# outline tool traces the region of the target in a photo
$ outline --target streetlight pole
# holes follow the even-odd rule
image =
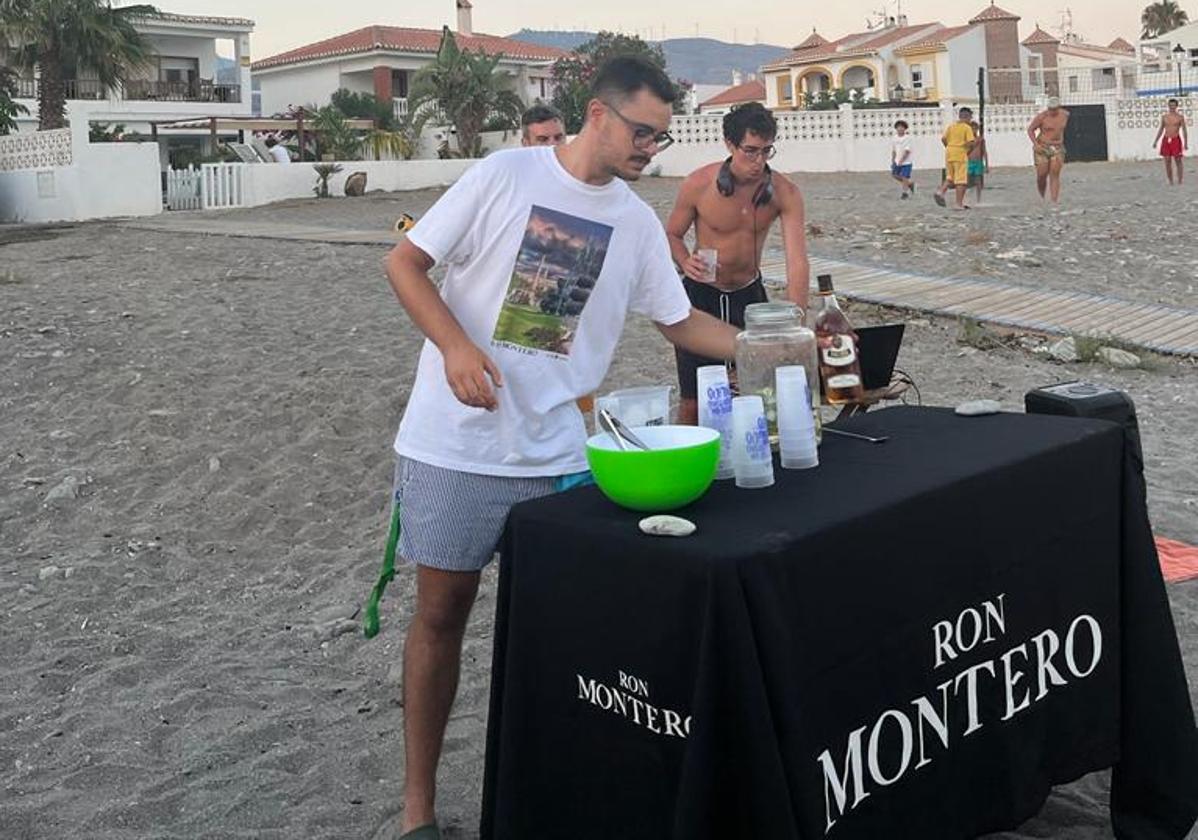
[[[1178,83],[1177,94],[1180,99],[1183,93],[1182,72],[1182,64],[1183,58],[1186,54],[1186,50],[1181,44],[1176,44],[1172,51],[1176,59],[1178,78]]]

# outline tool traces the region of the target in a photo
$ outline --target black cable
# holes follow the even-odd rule
[[[914,391],[917,401],[916,405],[922,406],[922,397],[921,392],[915,380],[910,374],[903,370],[896,367],[891,381],[909,385]],[[903,404],[907,404],[905,394],[902,399]]]

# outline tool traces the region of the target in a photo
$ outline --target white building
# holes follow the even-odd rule
[[[373,25],[257,61],[252,65],[260,91],[262,115],[282,114],[294,106],[325,106],[340,88],[360,93],[372,93],[382,101],[392,101],[397,115],[406,115],[409,90],[415,73],[433,61],[441,43],[442,31]],[[460,49],[503,55],[499,68],[510,77],[513,89],[527,105],[552,98],[551,64],[568,53],[561,50],[500,37],[472,32],[470,0],[456,0],[458,24],[455,37]]]
[[[1141,68],[1136,90],[1139,96],[1153,96],[1176,95],[1180,91],[1184,93],[1198,92],[1198,21],[1155,38],[1141,40],[1136,54]]]
[[[96,79],[84,73],[66,83],[68,113],[85,113],[89,122],[124,126],[126,134],[152,135],[154,122],[211,117],[247,117],[251,115],[250,35],[255,23],[246,19],[164,13],[135,21],[135,27],[149,41],[152,58],[125,86],[106,92]],[[159,137],[164,165],[169,154],[186,146],[203,155],[211,152],[208,132],[165,132]],[[36,130],[38,119],[37,93],[39,81],[36,75],[19,80],[18,101],[28,109],[30,115],[19,118],[18,130]],[[221,79],[218,74],[220,53],[232,56],[233,79]]]

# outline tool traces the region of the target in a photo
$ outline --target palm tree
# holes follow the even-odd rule
[[[157,9],[146,4],[113,8],[107,0],[0,0],[0,41],[15,44],[13,52],[17,65],[27,70],[38,69],[40,76],[38,95],[40,130],[65,127],[66,82],[85,72],[94,74],[103,90],[108,91],[126,82],[133,72],[147,63],[151,46],[134,27],[132,20],[157,15]]]
[[[1154,38],[1186,25],[1189,21],[1187,12],[1180,8],[1174,0],[1161,0],[1144,8],[1141,18],[1143,38]]]
[[[16,116],[28,113],[24,106],[14,101],[18,92],[16,74],[8,67],[0,65],[0,136],[9,134],[17,128]]]
[[[503,55],[460,50],[450,30],[445,26],[436,60],[417,74],[414,80],[410,108],[423,115],[438,108],[456,130],[460,149],[465,156],[478,157],[481,153],[480,135],[487,121],[495,118],[517,123],[525,106],[518,95],[507,86],[503,77],[496,72]]]

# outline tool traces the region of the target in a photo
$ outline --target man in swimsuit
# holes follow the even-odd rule
[[[772,113],[759,103],[750,103],[737,108],[723,118],[723,131],[729,158],[698,169],[684,180],[665,228],[673,258],[684,276],[684,285],[694,307],[743,328],[745,307],[768,299],[759,269],[763,246],[775,220],[781,219],[782,237],[787,259],[787,298],[806,311],[810,284],[803,201],[799,188],[786,177],[772,171],[767,164],[773,156],[777,125]],[[697,368],[724,362],[701,357],[682,349],[676,352],[680,387],[679,423],[697,423]],[[710,276],[706,262],[698,255],[699,249],[715,249],[718,253],[714,282],[704,279]],[[693,226],[695,233],[695,252],[688,249],[684,239]]]
[[[1037,178],[1037,187],[1041,198],[1048,197],[1054,206],[1059,204],[1061,185],[1061,173],[1066,160],[1066,151],[1064,143],[1065,133],[1069,118],[1069,112],[1062,108],[1058,97],[1050,97],[1047,103],[1047,109],[1036,116],[1029,125],[1027,132],[1033,144],[1033,154]]]
[[[1184,153],[1188,148],[1188,133],[1186,119],[1178,110],[1179,101],[1175,98],[1168,101],[1168,112],[1162,116],[1159,130],[1153,143],[1155,148],[1159,142],[1160,154],[1164,159],[1167,178],[1170,185],[1174,184],[1173,166],[1175,161],[1177,170],[1177,185],[1183,182],[1184,172],[1183,165]]]

